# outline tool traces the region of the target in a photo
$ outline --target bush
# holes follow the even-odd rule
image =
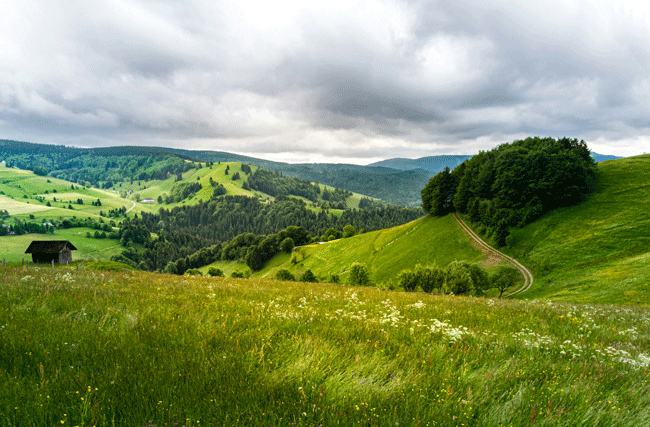
[[[301,275],[299,280],[302,282],[310,282],[314,283],[318,282],[318,280],[312,271],[308,269]]]
[[[239,271],[235,271],[231,273],[231,277],[234,278],[244,278],[244,273]]]
[[[481,267],[475,264],[464,261],[453,261],[448,267],[445,276],[445,282],[443,288],[444,292],[456,294],[467,294],[471,293],[477,295],[482,295],[484,291],[490,287],[491,285],[487,272]]]
[[[214,267],[210,267],[208,270],[207,275],[213,277],[224,277],[224,274],[222,270],[218,268]]]
[[[281,269],[276,272],[275,277],[277,280],[286,281],[295,281],[295,277],[286,269]]]
[[[346,225],[343,229],[343,238],[348,238],[354,236],[356,233],[356,229],[351,225]]]
[[[337,284],[340,283],[340,279],[338,274],[334,274],[334,273],[329,276],[328,281],[329,283],[333,283]]]
[[[185,271],[185,275],[196,276],[194,275],[202,276],[202,273],[197,269],[189,269]]]
[[[358,263],[353,263],[350,269],[350,284],[357,286],[370,286],[370,281],[368,273],[365,265]]]
[[[279,249],[282,252],[287,253],[291,253],[291,252],[295,246],[294,240],[290,237],[286,238],[280,242]]]

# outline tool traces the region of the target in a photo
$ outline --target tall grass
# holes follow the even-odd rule
[[[481,299],[388,292],[374,289],[258,280],[213,279],[126,272],[6,268],[0,271],[0,426],[51,425],[213,426],[446,425],[463,426],[530,425],[647,425],[650,421],[649,352],[650,318],[648,309]]]

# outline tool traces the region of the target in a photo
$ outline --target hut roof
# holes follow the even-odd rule
[[[78,249],[68,241],[33,241],[29,246],[25,252],[26,254],[35,253],[61,253],[66,247],[73,251]]]

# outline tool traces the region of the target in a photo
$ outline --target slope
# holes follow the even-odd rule
[[[599,163],[595,189],[586,201],[578,205],[553,211],[535,222],[521,229],[513,229],[504,251],[518,259],[530,268],[535,276],[535,283],[530,291],[524,293],[523,298],[549,298],[577,302],[626,304],[648,304],[650,300],[650,154]]]
[[[342,282],[347,282],[349,268],[354,261],[366,264],[373,284],[385,283],[394,278],[404,269],[411,269],[418,263],[426,266],[436,264],[442,267],[455,260],[467,260],[473,262],[479,262],[486,266],[494,261],[475,248],[451,215],[442,218],[427,216],[400,226],[359,235],[326,243],[302,247],[295,250],[296,264],[292,263],[288,254],[275,256],[261,271],[255,273],[254,277],[272,278],[279,269],[287,269],[297,277],[309,268],[323,281],[332,274],[338,274]]]

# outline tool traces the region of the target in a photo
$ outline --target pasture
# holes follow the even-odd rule
[[[444,269],[453,260],[464,260],[481,263],[485,268],[491,266],[494,261],[475,248],[453,218],[449,215],[443,218],[427,216],[397,227],[360,234],[346,239],[340,239],[325,243],[296,248],[293,256],[296,262],[291,262],[291,256],[284,254],[277,255],[260,271],[255,273],[254,277],[273,278],[278,269],[287,269],[298,278],[306,269],[311,269],[321,281],[326,281],[331,274],[338,274],[342,282],[346,282],[351,264],[357,262],[366,264],[372,284],[382,284],[394,279],[403,269],[413,269],[418,262],[424,266],[436,264]]]
[[[89,238],[85,236],[88,231],[91,235],[96,231],[90,228],[80,227],[79,228],[63,229],[58,229],[54,235],[50,234],[45,235],[39,234],[26,234],[18,236],[4,236],[0,237],[0,260],[5,259],[9,262],[14,263],[21,263],[23,259],[31,261],[31,255],[25,254],[24,252],[33,240],[68,240],[78,249],[73,252],[73,260],[79,260],[90,261],[99,260],[106,261],[110,260],[111,256],[119,254],[124,248],[120,246],[119,241],[107,238],[101,239]]]
[[[189,426],[251,425],[260,426],[438,426],[637,426],[650,424],[650,382],[650,312],[647,308],[564,304],[542,300],[524,301],[470,298],[381,291],[376,289],[252,279],[247,280],[182,277],[146,273],[11,267],[0,272],[0,425]]]
[[[650,202],[650,154],[599,163],[595,191],[581,204],[556,210],[521,229],[513,229],[505,252],[519,260],[531,269],[535,276],[535,285],[520,298],[548,298],[558,301],[623,304],[650,304]]]

